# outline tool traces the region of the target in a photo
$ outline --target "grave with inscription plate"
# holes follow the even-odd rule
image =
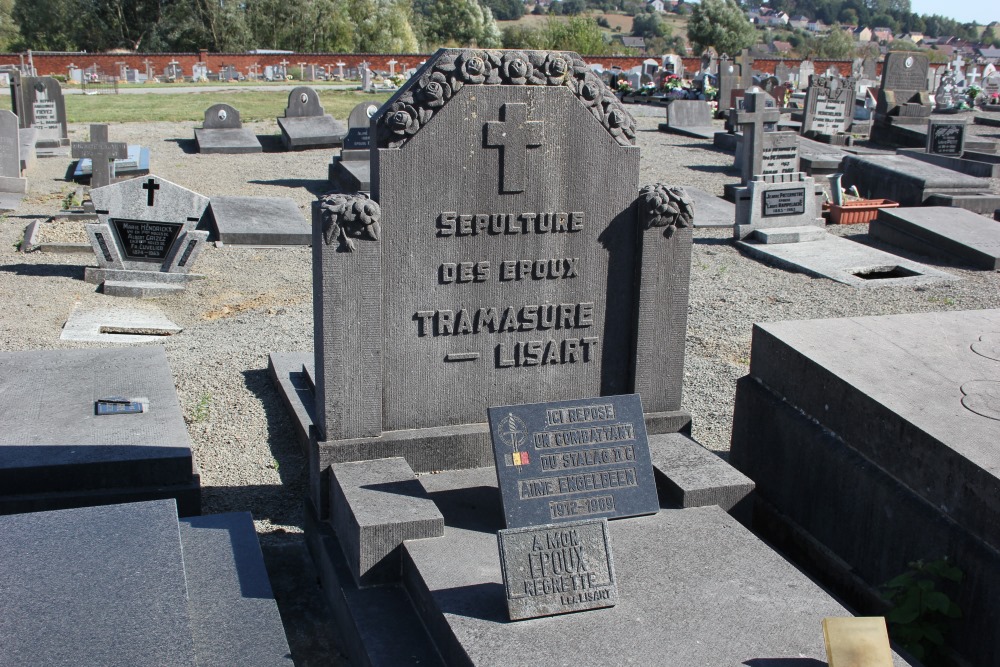
[[[804,136],[825,143],[848,146],[851,142],[850,130],[852,122],[856,96],[854,79],[823,75],[812,77],[807,88],[803,123],[801,130]]]
[[[198,276],[190,272],[209,232],[195,230],[208,204],[208,198],[152,174],[146,179],[133,179],[91,190],[91,196],[99,222],[85,226],[97,259],[98,268],[88,267],[85,272],[86,282],[101,285],[105,295],[146,297],[159,296],[183,290],[186,282]]]
[[[325,113],[315,89],[305,86],[300,86],[293,89],[289,94],[287,106],[283,116],[277,118],[283,144],[287,150],[301,150],[341,146],[347,130],[343,123],[334,119],[331,115]]]
[[[51,77],[27,77],[14,73],[11,79],[12,110],[19,116],[21,128],[34,128],[36,132],[35,137],[36,154],[40,157],[67,156],[69,143],[64,97],[59,82]]]
[[[349,193],[358,192],[371,192],[371,164],[370,160],[371,138],[370,122],[382,103],[376,100],[370,100],[356,105],[348,118],[348,131],[345,137],[340,155],[332,158],[328,171],[329,182],[341,192]]]
[[[200,481],[193,463],[191,446],[163,347],[146,346],[106,349],[0,352],[0,514],[5,514],[162,498],[176,498],[182,515],[200,514]]]
[[[686,450],[713,457],[683,434],[690,420],[680,406],[693,212],[685,192],[662,185],[640,188],[633,120],[606,86],[575,53],[558,52],[440,50],[379,111],[373,119],[372,193],[324,195],[313,207],[314,354],[271,355],[271,368],[301,430],[308,434],[309,493],[304,514],[305,533],[353,661],[359,664],[534,664],[540,649],[574,665],[608,655],[608,636],[628,636],[612,659],[617,664],[738,664],[764,657],[822,657],[821,617],[844,614],[843,608],[736,523],[718,504],[733,506],[750,491],[746,478],[691,475],[663,494],[697,507],[662,509],[647,502],[606,524],[620,596],[614,606],[511,623],[496,535],[506,524],[488,420],[488,408],[542,402],[552,404],[549,422],[604,418],[585,428],[541,433],[554,444],[594,442],[567,452],[569,465],[545,452],[511,448],[509,460],[573,470],[563,481],[573,492],[541,501],[543,524],[551,523],[553,500],[564,514],[630,504],[629,493],[652,494],[660,476],[680,475],[683,464],[650,480],[604,462],[605,457],[638,458],[639,424],[645,422],[651,460],[676,461]],[[584,591],[587,580],[550,576],[519,578],[526,610],[544,608],[555,591],[578,603],[602,602]],[[619,413],[623,394],[640,394],[643,405]],[[515,420],[506,433],[514,444],[521,427]]]
[[[243,127],[238,110],[228,104],[220,103],[208,108],[205,112],[203,126],[194,130],[195,140],[199,153],[230,154],[258,153],[262,151],[261,143],[251,129]]]
[[[511,528],[573,520],[593,516],[616,518],[657,512],[659,508],[640,398],[634,395],[490,408],[488,412],[499,486],[502,495],[506,525]]]
[[[767,323],[754,326],[749,374],[737,383],[730,461],[757,483],[757,525],[778,545],[796,544],[798,553],[809,553],[813,571],[862,611],[875,611],[859,600],[867,594],[877,599],[879,585],[908,570],[909,562],[947,558],[965,574],[961,585],[942,589],[962,611],[961,618],[948,622],[947,642],[970,664],[996,664],[1000,659],[1000,637],[993,631],[1000,609],[1000,479],[996,445],[1000,438],[1000,309]]]

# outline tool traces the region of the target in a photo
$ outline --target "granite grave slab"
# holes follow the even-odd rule
[[[521,620],[615,606],[619,600],[607,518],[499,530],[497,534],[501,570],[510,620]]]
[[[684,189],[691,200],[695,211],[694,224],[695,228],[702,227],[729,227],[735,224],[735,205],[722,198],[695,187],[685,185]]]
[[[199,477],[193,470],[191,447],[163,347],[15,352],[0,354],[2,368],[3,426],[0,447],[0,514],[159,498],[176,498],[183,515],[200,513]],[[147,408],[140,414],[97,416],[97,401],[119,399],[144,403]]]
[[[730,461],[756,482],[758,499],[754,526],[780,545],[806,550],[816,558],[812,571],[862,610],[865,597],[917,559],[935,560],[945,556],[964,573],[962,585],[946,592],[962,610],[962,618],[948,625],[947,642],[971,664],[993,664],[1000,656],[1000,639],[990,630],[1000,599],[1000,532],[996,443],[1000,435],[996,374],[1000,364],[1000,310],[979,310],[757,324],[753,331],[750,372],[737,386]]]
[[[85,306],[78,302],[73,308],[60,334],[60,340],[67,340],[110,343],[133,343],[162,341],[163,337],[180,333],[183,329],[167,318],[161,310],[151,305],[144,304],[140,307],[134,306],[101,306],[95,307]]]
[[[898,247],[930,257],[940,258],[985,270],[1000,270],[1000,226],[996,222],[970,211],[941,207],[883,209],[879,213],[879,217],[870,224],[869,233],[873,238]]]
[[[871,288],[885,286],[921,285],[944,280],[954,280],[958,278],[944,271],[830,234],[826,233],[821,239],[804,242],[770,243],[751,237],[736,244],[742,251],[763,262],[786,270],[797,271],[816,277],[826,278],[858,288]]]
[[[933,194],[975,194],[990,191],[989,180],[966,175],[902,155],[846,155],[843,162],[845,187],[856,186],[861,196],[871,199],[889,199],[903,206],[920,206]]]
[[[208,204],[208,198],[152,174],[148,179],[133,179],[94,189],[90,192],[99,223],[86,224],[86,229],[97,259],[98,267],[87,267],[84,278],[87,282],[101,285],[105,294],[116,296],[151,297],[181,291],[188,280],[198,277],[190,271],[208,236],[208,232],[195,230]]]
[[[928,153],[925,149],[902,148],[897,150],[898,154],[932,164],[967,175],[982,178],[1000,178],[1000,154],[986,152],[965,150],[960,156],[954,156]]]
[[[308,245],[312,242],[312,230],[293,199],[285,197],[247,197],[217,196],[211,198],[206,219],[213,232],[209,239],[225,244],[238,245],[269,246]]]
[[[641,402],[635,394],[514,406],[490,407],[488,413],[497,473],[507,528],[543,525],[592,517],[618,518],[656,512],[658,503]]]
[[[707,102],[700,100],[673,100],[667,108],[667,123],[658,125],[660,130],[701,139],[712,140],[718,128],[712,125],[712,114]]]
[[[347,130],[343,123],[334,120],[332,116],[325,113],[315,89],[307,86],[298,86],[289,93],[288,103],[283,116],[277,118],[283,144],[287,150],[300,150],[341,146]]]
[[[262,147],[258,138],[249,128],[244,128],[240,118],[239,111],[228,104],[220,103],[211,106],[205,112],[203,126],[194,130],[195,139],[199,153],[214,154],[234,154],[257,153],[262,152]]]

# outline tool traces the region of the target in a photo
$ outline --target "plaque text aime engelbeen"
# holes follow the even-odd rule
[[[593,330],[595,306],[593,302],[485,306],[472,309],[467,308],[420,310],[414,314],[418,336],[455,336],[472,334],[560,330],[564,332]],[[584,229],[585,213],[576,212],[467,214],[444,211],[436,217],[436,236],[450,238],[481,235],[499,237],[577,233]],[[505,282],[573,279],[579,275],[579,257],[558,257],[537,259],[516,258],[462,262],[447,262],[439,264],[438,277],[442,284],[483,283],[495,280]],[[496,343],[494,361],[497,368],[593,362],[597,357],[599,337],[591,335],[575,335],[566,337]]]

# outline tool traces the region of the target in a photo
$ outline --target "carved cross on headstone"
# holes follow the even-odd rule
[[[953,61],[951,61],[950,65],[955,74],[957,80],[963,79],[965,70],[964,69],[966,62],[962,57],[961,54],[958,54]]]
[[[744,184],[752,180],[755,174],[761,173],[762,157],[762,135],[768,125],[776,124],[780,118],[780,111],[776,108],[765,108],[767,93],[757,91],[744,94],[744,108],[734,110],[734,124],[740,128],[743,134],[743,162],[741,166],[741,178]]]
[[[968,85],[972,86],[976,85],[976,81],[979,79],[980,75],[978,66],[971,68],[973,69],[967,73],[966,80]]]
[[[147,206],[151,208],[154,204],[155,196],[155,191],[160,189],[160,185],[156,183],[153,178],[149,178],[146,183],[142,184],[142,189],[147,190]]]
[[[528,105],[523,103],[505,103],[500,108],[501,121],[488,121],[485,125],[485,147],[500,148],[501,179],[499,191],[511,193],[525,191],[527,178],[527,148],[540,146],[544,138],[544,130],[542,121],[527,121]]]
[[[127,144],[123,142],[110,142],[108,138],[108,124],[92,124],[90,131],[90,142],[73,142],[71,148],[72,157],[78,159],[87,158],[91,159],[92,168],[90,184],[92,188],[107,186],[111,183],[115,175],[113,160],[127,157]]]

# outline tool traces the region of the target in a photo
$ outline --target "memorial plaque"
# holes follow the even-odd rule
[[[491,437],[507,527],[518,527],[576,520],[588,516],[615,518],[658,512],[659,507],[641,404],[638,394],[625,395],[514,406],[495,407],[488,410]]]
[[[964,140],[966,125],[964,121],[958,122],[945,122],[931,121],[929,127],[927,149],[929,153],[960,157],[964,151]]]
[[[805,200],[806,192],[805,188],[795,188],[791,189],[769,190],[763,193],[762,216],[767,217],[795,215],[805,214]]]
[[[765,175],[790,174],[798,171],[798,136],[793,132],[765,132],[760,135],[761,149],[761,167],[759,173]]]
[[[163,261],[172,247],[183,225],[179,223],[156,222],[122,219],[112,219],[111,221],[124,255],[127,259],[143,261]]]
[[[497,538],[509,616],[512,621],[614,606],[619,598],[606,518],[498,531]]]
[[[99,416],[119,414],[140,414],[144,412],[144,401],[141,399],[131,399],[123,397],[112,397],[108,398],[100,399],[95,402],[95,414]]]

